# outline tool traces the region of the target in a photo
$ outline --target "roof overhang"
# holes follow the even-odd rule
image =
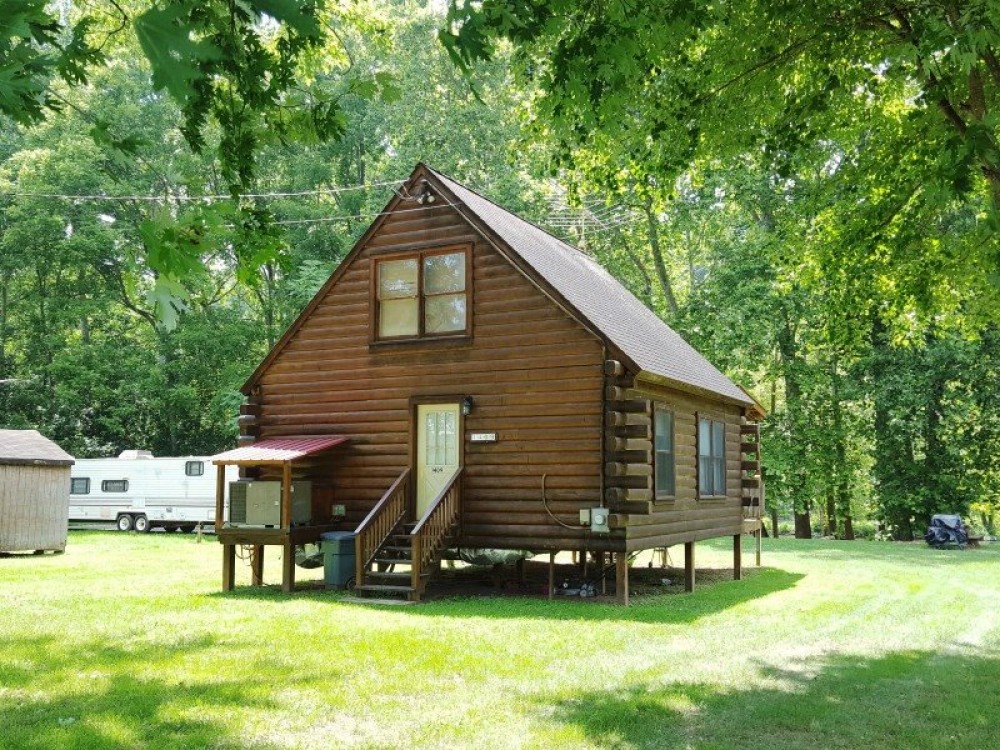
[[[244,465],[248,466],[279,465],[322,452],[349,441],[349,437],[334,435],[271,438],[263,440],[250,445],[241,447],[212,456],[210,460],[216,465]]]
[[[664,387],[698,396],[732,404],[751,409],[759,406],[748,394],[745,400],[736,399],[714,391],[697,387],[644,369],[636,375],[634,381],[634,389],[641,389],[644,383]],[[747,393],[744,388],[740,387],[741,392]]]

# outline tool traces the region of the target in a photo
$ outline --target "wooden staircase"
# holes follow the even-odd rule
[[[355,592],[364,596],[404,597],[414,601],[419,601],[433,572],[437,569],[443,550],[457,537],[460,526],[462,468],[460,466],[449,483],[431,504],[421,519],[413,521],[414,509],[409,470],[403,472],[356,530],[356,561]]]

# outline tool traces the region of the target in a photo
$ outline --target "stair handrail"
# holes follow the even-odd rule
[[[422,572],[433,560],[442,547],[445,539],[460,517],[461,511],[461,478],[464,468],[460,465],[447,484],[431,503],[410,534],[411,546],[411,586],[414,598],[419,598],[423,588]]]
[[[365,571],[380,549],[409,509],[409,483],[410,468],[402,472],[355,530],[355,555],[356,559],[355,586],[363,585]]]

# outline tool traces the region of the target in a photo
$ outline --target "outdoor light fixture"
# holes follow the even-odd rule
[[[436,200],[436,196],[432,191],[426,179],[420,182],[421,191],[415,198],[416,202],[421,205],[428,205],[434,203]]]
[[[461,410],[462,414],[466,416],[471,414],[472,408],[474,402],[472,396],[465,396],[462,401],[461,406]]]

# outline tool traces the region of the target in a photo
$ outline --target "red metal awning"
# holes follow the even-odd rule
[[[276,438],[262,440],[250,445],[241,447],[212,456],[211,459],[214,464],[264,462],[279,462],[290,461],[325,450],[348,441],[347,436],[326,435],[324,436],[311,436]]]

